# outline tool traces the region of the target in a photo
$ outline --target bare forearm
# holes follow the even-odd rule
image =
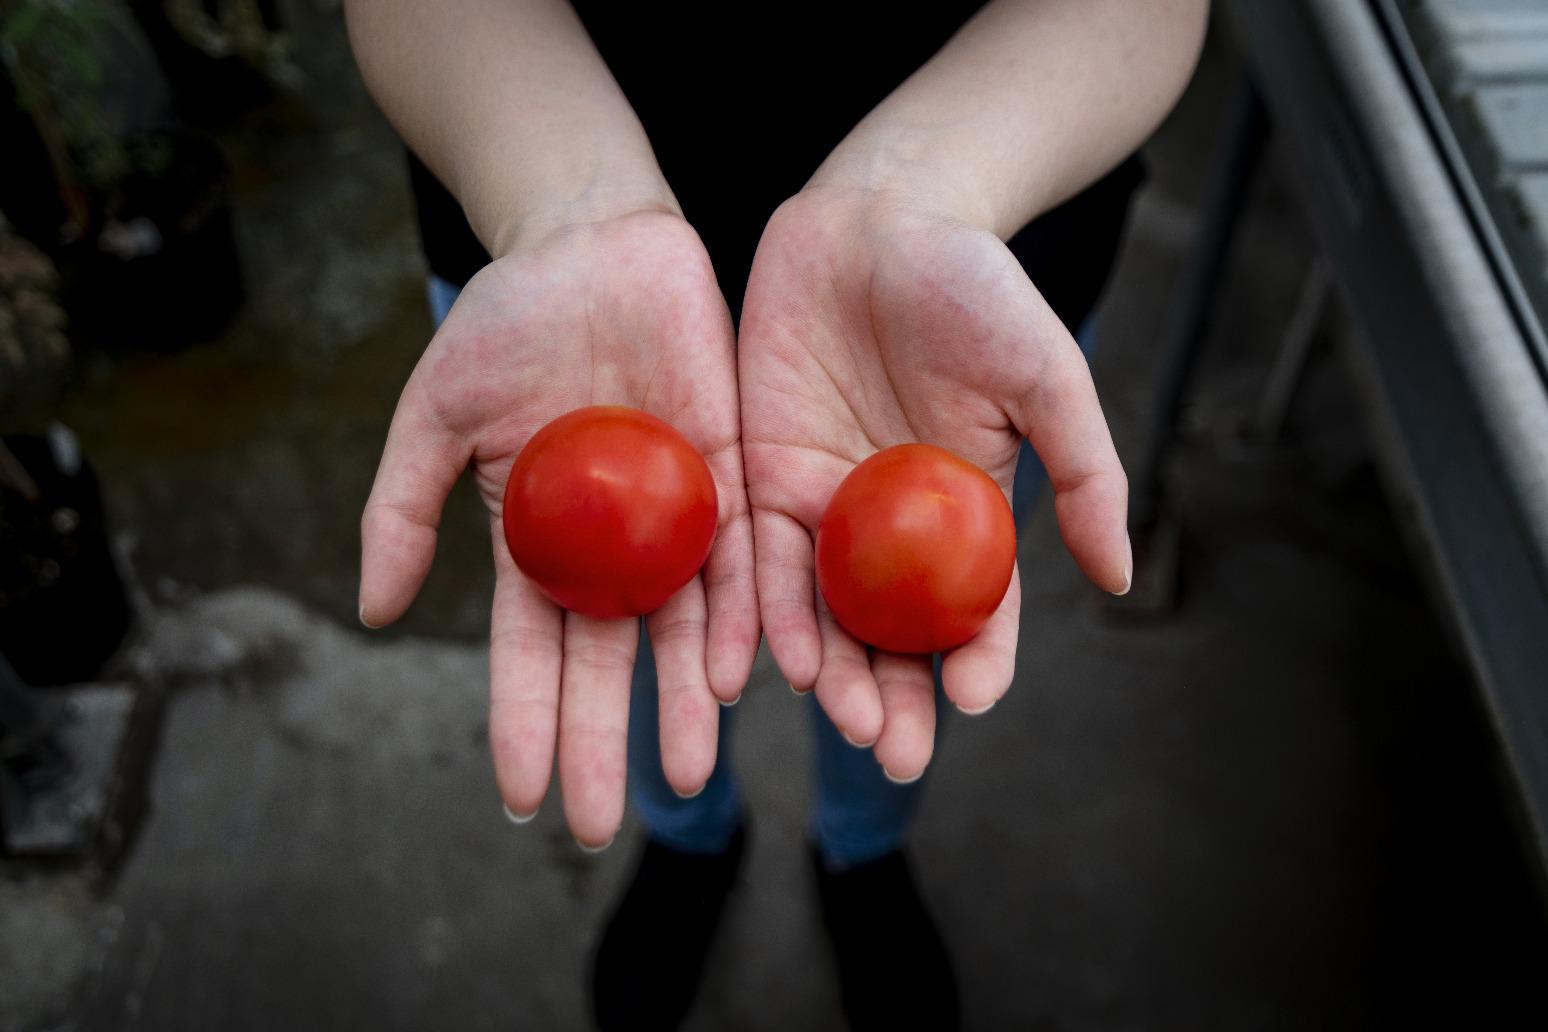
[[[562,0],[446,0],[432,4],[405,0],[347,0],[348,26],[357,61],[373,96],[405,140],[460,200],[476,233],[495,256],[505,253],[518,237],[567,220],[592,220],[639,209],[678,210],[640,124],[570,6]]]
[[[962,217],[1007,238],[1032,218],[1077,192],[1137,147],[1173,106],[1190,76],[1201,46],[1208,0],[995,0],[970,21],[941,51],[862,121],[821,167],[812,183],[917,190],[924,184]]]

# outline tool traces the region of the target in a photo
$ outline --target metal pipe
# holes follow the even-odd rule
[[[1267,135],[1268,121],[1258,92],[1245,69],[1234,87],[1224,149],[1213,168],[1205,194],[1201,224],[1185,270],[1180,291],[1168,325],[1154,396],[1155,400],[1144,455],[1136,467],[1131,494],[1130,528],[1143,529],[1155,521],[1161,492],[1162,467],[1174,436],[1184,392],[1206,331],[1216,291],[1245,194]]]

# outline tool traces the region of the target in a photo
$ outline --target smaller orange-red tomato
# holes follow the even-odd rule
[[[547,597],[566,609],[595,618],[639,616],[657,609],[698,573],[709,553],[717,525],[717,492],[708,465],[691,443],[669,424],[640,410],[618,406],[594,406],[569,412],[538,430],[517,457],[504,493],[503,524],[507,545],[518,567]]]
[[[971,639],[998,607],[1009,586],[1017,551],[1014,518],[1002,490],[980,468],[944,449],[926,444],[907,444],[884,449],[862,462],[842,481],[821,519],[816,539],[816,572],[819,589],[838,622],[861,642],[899,653],[931,653],[950,649]]]

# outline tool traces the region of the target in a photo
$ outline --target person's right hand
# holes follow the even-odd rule
[[[752,534],[743,478],[733,329],[708,257],[693,228],[672,211],[644,210],[599,221],[545,227],[534,239],[522,239],[468,284],[416,368],[399,401],[362,524],[361,620],[374,628],[398,619],[415,597],[431,565],[441,508],[453,483],[470,461],[491,518],[497,578],[492,614],[490,738],[499,788],[508,810],[519,819],[534,812],[545,795],[556,750],[567,821],[580,844],[596,848],[612,840],[623,817],[629,688],[639,629],[636,619],[598,620],[567,612],[550,601],[515,567],[503,538],[501,512],[505,484],[516,456],[534,432],[559,415],[590,404],[618,404],[644,409],[673,425],[705,456],[720,495],[717,537],[702,572],[647,620],[659,673],[662,764],[669,784],[686,796],[700,790],[714,768],[718,704],[735,701],[750,671],[760,634],[753,578]]]

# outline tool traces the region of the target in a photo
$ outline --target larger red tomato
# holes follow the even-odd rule
[[[905,653],[933,653],[954,647],[971,639],[994,612],[1007,591],[1014,568],[1016,541],[1014,518],[1003,492],[983,470],[946,450],[927,444],[906,444],[882,450],[858,465],[840,484],[820,521],[816,541],[816,575],[821,593],[840,624],[861,641],[886,650]]]
[[[669,424],[644,412],[627,407],[594,406],[567,413],[537,431],[516,459],[504,494],[503,523],[506,541],[517,566],[554,602],[577,613],[598,618],[637,616],[656,610],[695,575],[709,554],[717,523],[717,493],[709,468],[695,448]]]

